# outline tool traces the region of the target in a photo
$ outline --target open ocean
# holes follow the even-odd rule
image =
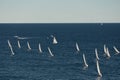
[[[120,24],[118,23],[106,23],[102,24],[96,23],[86,24],[88,23],[79,24],[65,23],[67,24],[58,23],[54,24],[50,23],[52,24],[0,24],[0,80],[120,80],[120,54],[115,55],[115,51],[113,47],[114,45],[120,52]],[[98,74],[96,64],[95,47],[98,51],[98,55],[100,59],[99,62],[100,70],[102,74],[102,77],[98,77]],[[108,60],[104,55],[104,46],[105,44],[108,48],[111,56]],[[82,56],[84,52],[85,56],[88,66],[88,68],[84,69],[83,62],[83,58]],[[55,36],[58,42],[58,44],[54,44],[52,43],[53,37],[52,39],[51,35]],[[11,51],[9,46],[8,45],[8,39],[9,41],[12,46],[13,52],[16,54],[12,55],[11,56]],[[80,50],[81,51],[77,52],[76,47],[76,42],[78,43]],[[42,53],[40,53],[38,48],[39,42],[41,45]],[[31,50],[28,50],[27,44],[27,40],[31,46]],[[51,51],[52,52],[54,56],[51,56],[47,48],[50,47]],[[22,48],[18,48],[17,40],[18,41],[19,40],[21,47]]]

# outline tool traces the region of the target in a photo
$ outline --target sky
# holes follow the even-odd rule
[[[105,22],[110,23],[108,22],[116,23],[120,23],[120,0],[0,0],[0,23],[103,23]]]

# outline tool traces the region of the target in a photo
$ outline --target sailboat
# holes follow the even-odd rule
[[[28,50],[32,50],[31,49],[29,42],[27,41]]]
[[[113,47],[116,52],[116,54],[119,54],[120,52],[114,45]]]
[[[106,56],[107,50],[106,45],[104,43],[104,52]]]
[[[8,44],[11,51],[11,54],[14,55],[15,53],[13,51],[12,46],[9,40],[8,39]]]
[[[98,75],[99,77],[103,77],[102,76],[100,69],[98,60],[96,60],[96,63]]]
[[[76,41],[76,47],[78,53],[80,50],[77,42]]]
[[[42,53],[42,51],[40,43],[39,44],[39,52]]]
[[[109,59],[111,57],[109,51],[107,47],[106,52],[106,54]]]
[[[18,48],[22,48],[21,47],[19,40],[18,41]]]
[[[95,49],[96,59],[99,60],[97,49],[96,47]]]
[[[48,46],[48,50],[51,56],[54,56],[52,53],[50,48]]]
[[[58,43],[55,37],[53,35],[53,44],[57,44]]]
[[[83,58],[84,64],[84,68],[87,68],[88,66],[87,62],[86,61],[85,55],[83,53]]]

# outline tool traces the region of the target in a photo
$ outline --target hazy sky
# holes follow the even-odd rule
[[[94,22],[120,22],[120,0],[0,0],[0,23],[8,22],[17,23],[52,23],[63,23],[67,22],[68,23],[73,22],[77,23]]]

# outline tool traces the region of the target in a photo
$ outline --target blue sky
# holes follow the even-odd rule
[[[0,23],[72,23],[86,23],[93,22],[91,23],[98,22],[120,22],[120,0],[0,0]]]

